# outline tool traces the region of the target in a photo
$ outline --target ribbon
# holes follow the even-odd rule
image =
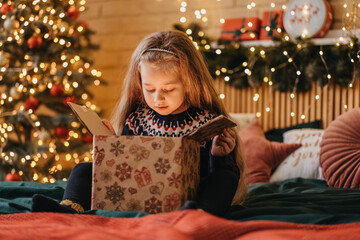
[[[273,35],[273,30],[276,30],[278,25],[279,25],[279,20],[278,22],[279,14],[280,13],[276,13],[274,17],[273,16],[273,12],[270,12],[270,24],[268,25],[261,26],[262,29],[266,29],[268,26],[270,29],[271,30],[267,31],[267,36],[272,37]]]
[[[252,33],[259,34],[259,31],[252,29],[246,29],[245,26],[246,18],[243,18],[242,20],[242,24],[240,28],[236,28],[233,30],[222,31],[221,33],[224,34],[234,34],[233,36],[233,40],[240,40],[242,34],[248,33]]]

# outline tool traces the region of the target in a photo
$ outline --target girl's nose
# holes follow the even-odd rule
[[[164,99],[164,95],[161,91],[157,91],[155,92],[154,101],[164,100],[162,99]]]

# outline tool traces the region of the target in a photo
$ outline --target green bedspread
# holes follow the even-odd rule
[[[301,223],[326,224],[331,224],[355,222],[360,221],[360,190],[329,188],[325,181],[296,178],[277,183],[267,183],[252,185],[249,190],[249,197],[247,203],[243,206],[232,206],[227,218],[238,221],[257,220],[270,220]],[[36,193],[40,193],[58,200],[62,197],[66,183],[62,182],[58,182],[53,184],[45,184],[29,182],[0,182],[0,214],[24,212],[30,212],[32,195]],[[95,210],[97,211],[88,211],[83,214],[92,214],[110,217],[140,217],[148,214],[139,212],[127,212]]]

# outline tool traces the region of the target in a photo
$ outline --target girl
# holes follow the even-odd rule
[[[161,136],[180,137],[197,128],[216,116],[222,114],[228,116],[213,86],[213,80],[200,53],[186,34],[176,31],[154,33],[143,39],[134,52],[130,63],[130,67],[125,78],[122,96],[114,112],[111,123],[104,122],[114,133],[126,135]],[[241,203],[244,199],[247,191],[244,181],[244,161],[240,148],[240,140],[233,129],[225,129],[223,133],[202,144],[200,156],[200,184],[196,200],[188,201],[183,205],[181,209],[201,209],[218,216],[224,216],[233,201],[235,193],[238,189],[236,202]],[[82,163],[75,166],[69,178],[62,202],[59,203],[42,195],[34,195],[32,211],[80,212],[90,210],[92,163]]]

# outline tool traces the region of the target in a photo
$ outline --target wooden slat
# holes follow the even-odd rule
[[[264,118],[262,117],[264,113],[264,87],[261,87],[259,90],[259,97],[260,95],[259,100],[258,111],[260,114],[260,118],[259,118],[261,125],[262,126],[263,126]]]
[[[350,110],[354,108],[354,88],[352,87],[350,88],[348,88],[348,94],[347,98],[348,100],[347,99],[348,105],[348,109]]]
[[[323,88],[322,95],[322,119],[322,125],[325,129],[327,127],[328,113],[328,108],[329,104],[328,103],[328,99],[329,85],[327,85]]]
[[[287,102],[286,109],[286,114],[285,118],[286,124],[285,123],[286,127],[292,126],[291,125],[291,120],[292,122],[291,118],[292,119],[290,114],[291,114],[292,109],[292,105],[293,103],[290,97],[291,92],[287,92],[286,95],[286,99],[285,101]]]
[[[360,80],[359,80],[355,82],[354,87],[354,108],[360,107]]]
[[[268,130],[274,128],[274,92],[272,86],[269,86],[269,91],[268,89],[269,94],[268,99],[269,97],[269,102],[270,112],[268,112],[269,116],[269,124],[267,129],[265,130]]]
[[[310,98],[309,100],[310,96],[310,91],[304,93],[304,110],[305,120],[304,118],[303,122],[309,122],[310,120]]]
[[[346,112],[347,110],[348,105],[347,92],[347,88],[341,88],[341,100],[340,113],[342,114]]]
[[[274,94],[274,102],[272,107],[273,109],[272,111],[274,116],[273,127],[275,128],[279,128],[280,126],[280,103],[281,105],[280,98],[280,93],[279,91],[275,91]]]
[[[321,120],[322,112],[322,101],[323,97],[322,97],[323,95],[322,90],[323,88],[318,85],[316,87],[316,94],[315,98],[316,96],[320,97],[316,100],[316,120]]]
[[[280,128],[284,128],[286,125],[286,116],[287,112],[286,111],[287,107],[286,94],[285,92],[281,92],[280,95],[280,102],[281,106],[280,111]]]
[[[291,119],[291,125],[295,125],[297,124],[298,108],[298,103],[297,98],[298,100],[298,94],[295,94],[295,98],[291,99],[292,103],[292,107],[291,110],[294,114],[293,118],[292,116]]]
[[[264,106],[263,104],[264,109],[262,115],[263,119],[263,123],[262,125],[264,130],[266,131],[269,127],[269,122],[270,116],[269,112],[266,111],[266,108],[270,106],[269,95],[269,89],[267,85],[264,88],[264,102],[263,100]]]
[[[216,81],[215,84],[217,90],[221,93],[225,94],[225,98],[223,101],[227,110],[232,112],[255,113],[261,114],[259,120],[265,131],[272,128],[279,128],[288,127],[299,123],[317,120],[322,120],[322,127],[325,128],[338,116],[342,114],[347,110],[343,107],[346,105],[348,110],[360,107],[360,80],[356,80],[351,88],[342,88],[336,85],[331,84],[321,87],[314,83],[311,90],[305,93],[296,93],[293,99],[290,98],[290,92],[282,93],[273,90],[271,86],[264,84],[264,86],[257,88],[251,88],[235,89],[231,86],[223,81]],[[256,93],[260,95],[258,101],[252,100]],[[305,120],[301,119],[302,113],[306,116]],[[270,112],[265,111],[268,106],[270,108]],[[291,117],[291,112],[294,112],[294,117]]]
[[[315,96],[316,98],[316,85],[314,82],[312,85],[312,89],[310,91],[309,102],[310,100],[310,105],[308,110],[309,114],[310,115],[308,119],[311,121],[315,121],[316,119],[316,104],[317,102]]]
[[[335,118],[340,115],[341,107],[341,89],[339,85],[337,85],[335,86],[334,101],[334,114]]]

